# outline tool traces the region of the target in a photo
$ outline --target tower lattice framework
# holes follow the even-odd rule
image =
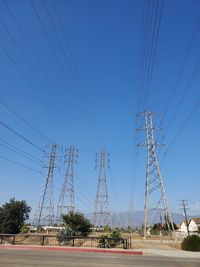
[[[160,169],[157,158],[156,151],[156,147],[161,146],[161,144],[155,141],[154,137],[155,131],[160,130],[160,128],[153,126],[153,116],[160,116],[160,114],[149,112],[151,111],[146,111],[137,115],[143,116],[145,121],[145,128],[140,128],[137,130],[144,130],[146,133],[146,142],[138,145],[147,147],[147,156],[146,179],[145,186],[144,209],[144,239],[147,235],[147,229],[152,223],[155,218],[160,220],[161,224],[165,224],[170,235],[173,230],[173,224],[166,195],[164,188],[163,181],[161,174]]]
[[[128,225],[130,228],[130,230],[133,230],[134,225],[133,210],[133,202],[131,201],[130,203],[128,215]]]
[[[37,227],[53,225],[54,223],[54,174],[55,167],[56,152],[57,146],[56,144],[52,144],[50,153],[48,156],[49,159],[47,169],[47,174],[45,180],[45,182],[42,195],[39,204],[39,210],[37,218]]]
[[[99,172],[98,179],[98,183],[96,197],[95,203],[94,207],[93,220],[94,225],[100,227],[100,226],[104,226],[109,224],[110,214],[108,210],[109,203],[108,198],[107,183],[106,170],[109,166],[109,155],[106,151],[102,149],[96,155],[96,168],[97,168]]]
[[[77,162],[78,151],[74,146],[70,146],[65,152],[65,158],[66,158],[65,162],[67,165],[67,167],[64,179],[59,198],[57,209],[57,216],[58,222],[62,223],[62,214],[65,214],[75,210],[75,205],[74,186],[74,166]]]

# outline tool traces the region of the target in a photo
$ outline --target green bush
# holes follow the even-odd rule
[[[60,244],[63,245],[68,245],[73,238],[74,237],[78,236],[77,235],[77,233],[73,231],[73,230],[69,228],[65,228],[65,229],[59,232],[57,236],[57,238]]]
[[[98,243],[99,243],[99,247],[104,248],[114,248],[118,246],[120,242],[121,235],[120,235],[119,231],[116,230],[114,231],[109,235],[103,235],[99,236]]]
[[[110,236],[103,234],[101,235],[100,235],[98,239],[99,247],[102,248],[108,248],[109,246],[109,242],[108,244],[107,238]]]
[[[188,236],[188,237],[184,239],[181,245],[182,250],[191,251],[200,251],[200,237],[196,235],[191,235],[193,236]]]

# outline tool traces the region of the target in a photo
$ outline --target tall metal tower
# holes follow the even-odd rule
[[[130,203],[128,215],[128,225],[132,231],[134,225],[133,220],[133,202],[131,201]]]
[[[144,239],[147,235],[147,227],[151,224],[150,217],[152,221],[156,214],[160,219],[162,224],[164,222],[167,226],[170,235],[171,233],[171,226],[173,231],[173,225],[166,195],[164,188],[163,181],[161,175],[156,153],[156,147],[162,145],[154,140],[154,135],[156,130],[160,130],[160,128],[153,126],[152,117],[155,116],[160,116],[160,114],[149,112],[151,111],[146,111],[137,115],[143,116],[145,121],[145,127],[140,128],[136,130],[144,130],[146,133],[146,142],[138,145],[147,147],[147,156],[146,179],[145,188],[144,211]]]
[[[108,210],[108,206],[109,204],[108,199],[106,171],[106,168],[109,167],[109,155],[106,151],[102,149],[96,155],[96,167],[99,171],[98,182],[96,197],[94,208],[93,219],[94,226],[98,226],[98,227],[107,225],[109,224],[109,220],[110,214]]]
[[[56,152],[57,146],[56,144],[52,144],[50,153],[48,156],[49,159],[47,169],[47,175],[45,179],[45,182],[43,191],[39,204],[39,212],[37,218],[37,227],[44,225],[53,225],[54,221],[54,172],[55,166]]]
[[[62,215],[75,210],[74,191],[74,164],[77,163],[78,150],[73,146],[70,146],[65,152],[65,158],[66,158],[65,162],[67,165],[67,167],[64,179],[59,198],[57,209],[57,216],[58,222],[62,223]]]

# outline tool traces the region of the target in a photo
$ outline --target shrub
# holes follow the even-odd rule
[[[29,230],[27,226],[25,225],[27,224],[22,224],[20,228],[20,233],[23,234],[28,233]]]
[[[108,239],[106,239],[110,237],[107,235],[102,234],[101,236],[100,234],[98,241],[100,249],[101,248],[109,248],[110,246],[109,247]]]
[[[69,228],[65,228],[65,229],[59,232],[57,236],[57,238],[60,244],[63,245],[68,245],[73,238],[74,237],[78,236],[76,235],[78,234]]]
[[[120,242],[121,235],[120,235],[119,231],[115,230],[117,231],[113,231],[110,235],[102,235],[100,236],[98,241],[99,243],[99,247],[104,248],[112,248],[117,247]]]
[[[200,237],[196,235],[191,235],[193,236],[189,236],[184,239],[181,245],[182,250],[191,251],[200,251]]]

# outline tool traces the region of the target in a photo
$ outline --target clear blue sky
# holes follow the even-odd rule
[[[103,147],[110,153],[110,170],[108,170],[108,191],[111,210],[120,211],[128,210],[130,201],[133,201],[134,210],[143,210],[144,187],[145,183],[146,149],[139,149],[137,154],[136,143],[141,142],[145,139],[144,135],[136,136],[135,129],[143,122],[134,118],[144,100],[144,93],[141,89],[141,40],[143,31],[142,20],[144,9],[144,1],[97,0],[33,1],[41,22],[36,14],[30,1],[21,1],[7,0],[7,7],[4,1],[0,1],[0,98],[7,107],[0,102],[0,120],[41,148],[51,142],[67,146],[73,144],[79,149],[78,163],[75,169],[76,204],[78,209],[91,212],[94,204],[97,182],[97,173],[95,169],[95,153]],[[163,134],[178,107],[177,113],[163,140],[161,135],[155,137],[166,144],[164,148],[159,149],[158,156],[159,162],[185,121],[200,97],[199,83],[200,77],[198,68],[194,71],[200,57],[199,43],[200,39],[200,30],[195,32],[200,14],[200,2],[196,0],[168,1],[164,2],[149,94],[148,109],[163,113]],[[161,166],[161,171],[170,206],[172,211],[179,211],[178,199],[188,199],[191,213],[198,213],[200,209],[199,156],[200,143],[199,108],[190,117],[186,126],[168,151]],[[12,197],[26,200],[34,209],[37,205],[42,190],[44,175],[32,171],[0,158],[0,205]],[[12,133],[1,125],[0,130],[0,138],[20,148],[44,162],[43,153]],[[40,172],[41,166],[14,153],[0,145],[0,155],[23,164]],[[56,177],[55,199],[57,199],[63,177]],[[52,3],[56,8],[60,21],[63,26],[65,37],[56,16]],[[33,131],[19,119],[19,116],[35,130]],[[148,38],[143,48],[148,48]],[[170,96],[174,90],[173,98],[169,101]],[[46,138],[41,138],[35,131]]]

